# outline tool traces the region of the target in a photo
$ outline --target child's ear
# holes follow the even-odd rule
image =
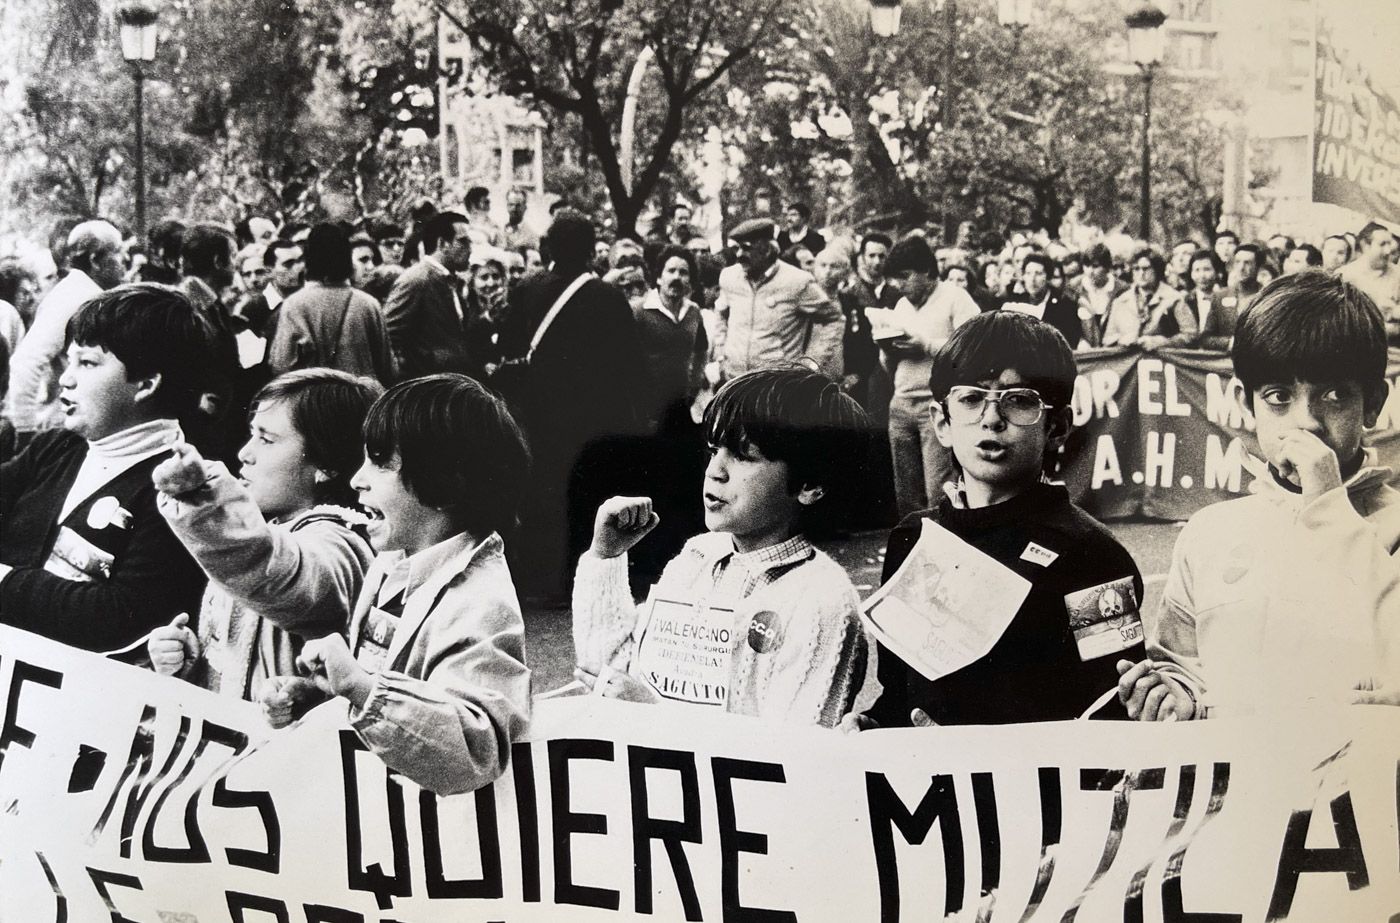
[[[809,506],[814,504],[824,497],[824,488],[819,485],[804,485],[797,495],[797,499],[800,505]]]
[[[944,448],[951,449],[952,445],[950,426],[943,404],[935,400],[930,405],[930,413],[933,420],[935,436],[939,442]]]
[[[1363,405],[1364,410],[1363,423],[1366,429],[1370,429],[1375,427],[1381,412],[1390,397],[1390,389],[1388,384],[1383,378],[1365,391]]]
[[[1047,410],[1047,448],[1058,451],[1070,434],[1073,427],[1073,412],[1071,406],[1063,406]]]
[[[1248,388],[1236,377],[1232,377],[1229,387],[1231,397],[1249,416],[1253,417],[1253,392]]]
[[[158,371],[150,375],[137,381],[137,390],[134,396],[135,401],[138,402],[152,398],[158,390],[162,381],[162,375]]]
[[[323,484],[328,483],[333,479],[333,474],[320,469],[316,469],[313,474],[313,482],[317,484]]]

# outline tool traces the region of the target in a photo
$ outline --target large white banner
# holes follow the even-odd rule
[[[1156,726],[1082,722],[1032,726],[903,730],[858,735],[771,726],[745,719],[582,698],[541,704],[530,741],[519,743],[502,782],[473,794],[439,800],[389,773],[344,724],[344,709],[325,705],[290,730],[268,732],[256,708],[0,627],[0,919],[7,921],[130,921],[134,923],[448,921],[599,921],[646,917],[666,921],[1189,921],[1193,923],[1276,920],[1395,921],[1400,910],[1400,711],[1371,706],[1250,722],[1225,720]]]

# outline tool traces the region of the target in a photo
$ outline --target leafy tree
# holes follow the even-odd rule
[[[739,179],[750,190],[767,183],[795,195],[817,186],[848,207],[834,219],[917,227],[934,217],[946,226],[966,217],[996,228],[1024,220],[1056,233],[1069,217],[1112,228],[1134,220],[1141,135],[1139,81],[1105,72],[1104,65],[1122,38],[1119,12],[1114,4],[1055,6],[1019,36],[1000,26],[990,3],[967,0],[958,3],[949,74],[947,8],[936,11],[923,4],[905,4],[901,35],[877,40],[869,30],[864,10],[832,0],[816,0],[807,12],[784,21],[785,32],[760,55],[764,64],[745,84],[745,114],[734,134],[747,164]],[[1167,236],[1203,222],[1220,189],[1220,121],[1203,118],[1204,111],[1227,112],[1233,106],[1225,95],[1159,78],[1153,142],[1157,215]]]
[[[583,165],[595,165],[606,186],[619,233],[631,233],[647,201],[656,190],[697,106],[712,98],[727,73],[768,39],[771,28],[786,0],[678,0],[666,3],[632,0],[500,0],[490,3],[467,3],[460,0],[430,0],[472,43],[481,66],[494,77],[502,92],[532,102],[578,130]],[[630,185],[625,180],[616,128],[620,125],[630,71],[643,48],[651,49],[656,76],[655,119],[642,119],[638,132],[639,166]]]

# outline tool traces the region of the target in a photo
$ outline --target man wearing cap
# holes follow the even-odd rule
[[[725,378],[732,378],[752,370],[792,362],[808,354],[815,326],[844,323],[841,307],[829,299],[809,273],[779,260],[773,220],[759,217],[741,223],[730,235],[738,249],[738,265],[728,267],[720,273],[717,310],[728,322],[723,366]]]

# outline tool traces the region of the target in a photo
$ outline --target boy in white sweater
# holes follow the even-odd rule
[[[573,630],[580,682],[605,696],[677,707],[707,707],[789,723],[834,726],[850,708],[864,676],[867,646],[854,589],[841,566],[812,545],[802,533],[808,513],[831,492],[853,483],[852,460],[863,458],[868,423],[859,405],[827,377],[799,367],[753,371],[727,382],[707,408],[703,424],[711,453],[703,486],[706,533],[693,537],[666,567],[646,607],[634,605],[627,577],[627,553],[660,522],[648,498],[615,497],[599,507],[591,548],[580,558],[573,593]]]
[[[1372,300],[1356,287],[1320,271],[1283,276],[1265,288],[1239,319],[1232,348],[1238,400],[1256,417],[1258,445],[1268,465],[1260,465],[1249,496],[1212,505],[1194,515],[1178,539],[1161,607],[1148,624],[1148,658],[1136,664],[1121,660],[1119,694],[1131,715],[1142,720],[1176,720],[1273,708],[1358,702],[1400,704],[1400,494],[1385,484],[1390,469],[1378,468],[1362,443],[1363,430],[1375,426],[1389,390],[1384,377],[1387,358],[1384,320]]]

